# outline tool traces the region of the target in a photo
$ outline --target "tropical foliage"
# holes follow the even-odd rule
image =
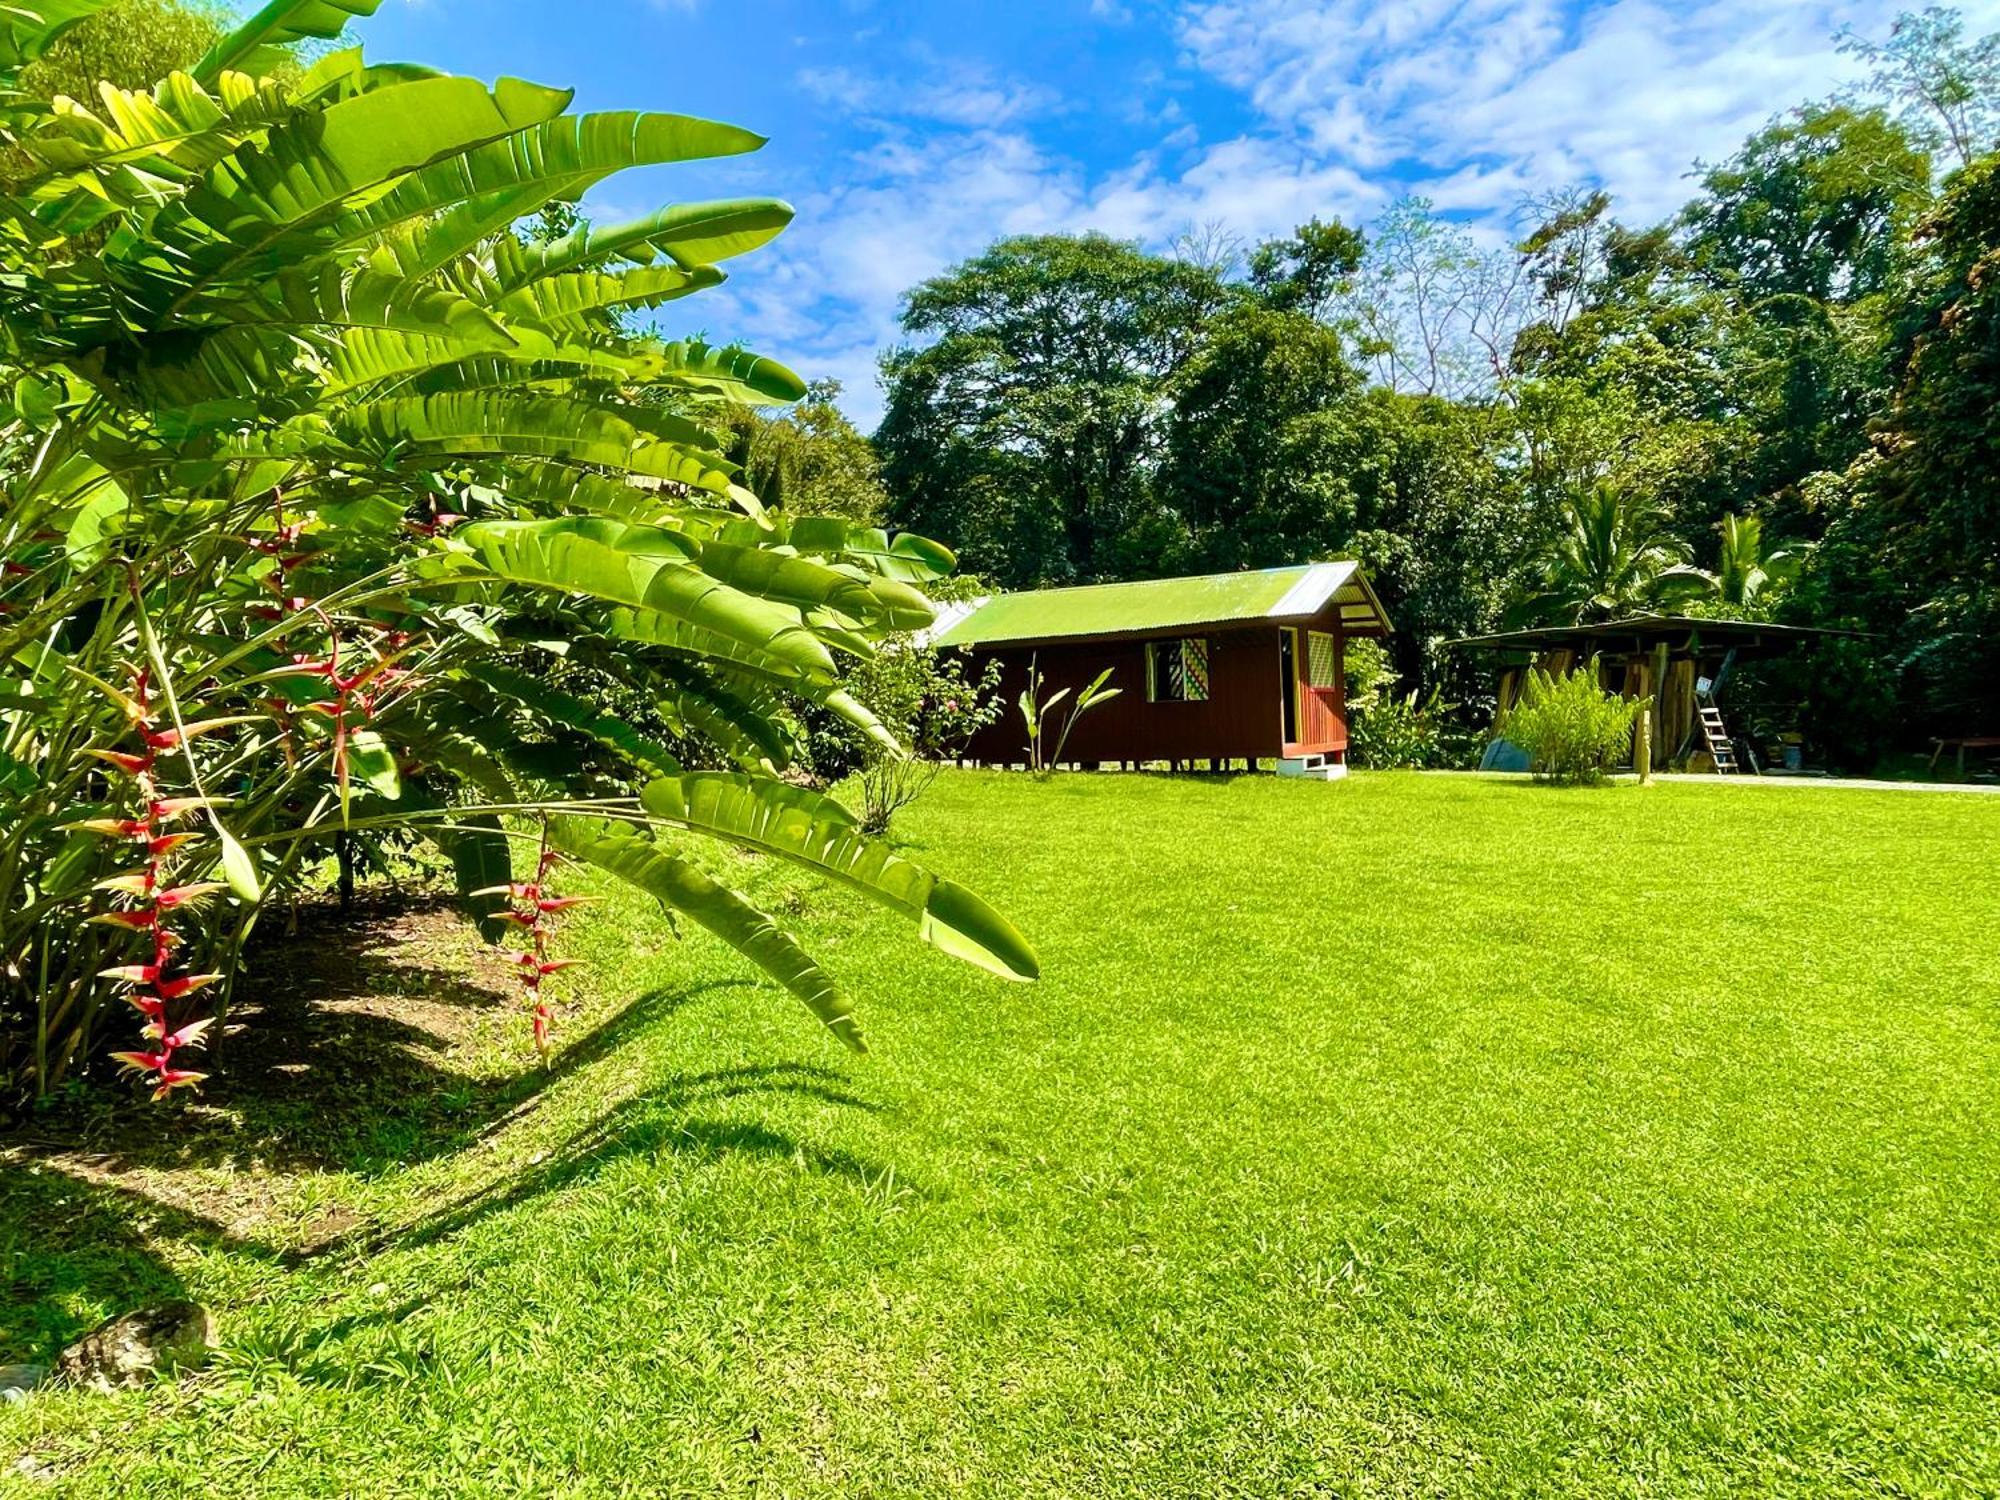
[[[1501,729],[1508,739],[1528,754],[1531,772],[1539,779],[1561,784],[1593,783],[1631,750],[1634,723],[1643,706],[1641,700],[1625,698],[1599,687],[1598,661],[1593,660],[1563,675],[1531,667],[1525,675],[1519,700],[1503,719]]]
[[[144,1038],[125,1060],[163,1092],[199,1077],[186,1055],[215,1033],[238,955],[263,903],[298,884],[329,851],[412,831],[437,844],[490,932],[531,931],[519,960],[540,1013],[552,871],[563,858],[597,864],[732,943],[858,1047],[847,998],[794,940],[703,868],[698,842],[712,838],[803,864],[901,911],[936,946],[1015,980],[1035,976],[1032,950],[984,901],[862,837],[844,806],[778,777],[793,752],[785,708],[801,700],[889,746],[894,737],[843,688],[839,665],[932,618],[923,588],[953,564],[945,548],[844,520],[767,511],[724,450],[733,404],[785,404],[806,392],[792,371],[742,350],[631,334],[632,315],[722,282],[722,265],[777,236],[792,210],[773,198],[675,205],[631,222],[525,237],[514,226],[625,169],[739,155],[762,143],[737,127],[667,113],[571,113],[569,93],[507,77],[492,85],[338,49],[300,67],[292,44],[335,37],[380,0],[275,0],[153,86],[41,98],[28,70],[95,0],[37,0],[0,13],[0,80],[14,86],[1,121],[17,165],[0,197],[0,351],[7,401],[0,437],[0,1085],[45,1092],[129,1026]],[[668,741],[694,730],[734,765],[689,771]]]

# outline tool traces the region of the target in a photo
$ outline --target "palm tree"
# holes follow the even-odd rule
[[[1602,480],[1591,488],[1574,494],[1564,505],[1563,531],[1546,560],[1543,591],[1525,602],[1520,612],[1533,622],[1585,623],[1617,618],[1644,611],[1708,591],[1713,581],[1689,564],[1688,548],[1670,532],[1664,512],[1651,502]]]
[[[1759,516],[1726,516],[1719,525],[1721,547],[1715,576],[1717,592],[1722,602],[1742,610],[1750,610],[1764,593],[1790,581],[1796,574],[1800,559],[1797,553],[1782,545],[1766,548]]]

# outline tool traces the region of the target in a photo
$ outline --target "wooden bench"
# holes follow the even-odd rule
[[[1934,739],[1935,749],[1930,761],[1930,768],[1934,773],[1939,761],[1947,749],[1956,749],[1956,764],[1959,777],[1963,779],[1966,773],[1966,755],[1968,750],[2000,750],[2000,736],[1971,736]]]

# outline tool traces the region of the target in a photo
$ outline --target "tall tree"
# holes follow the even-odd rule
[[[1886,41],[1878,43],[1862,37],[1849,25],[1840,32],[1840,50],[1868,62],[1871,72],[1859,95],[1887,99],[1899,106],[1899,118],[1912,136],[1934,153],[1962,167],[2000,145],[2000,32],[1967,41],[1963,18],[1956,10],[1933,5],[1920,12],[1904,12],[1897,17]]]
[[[1699,266],[1750,303],[1782,298],[1851,303],[1885,289],[1894,275],[1899,249],[1927,200],[1931,175],[1929,157],[1898,124],[1879,110],[1810,105],[1754,134],[1732,159],[1702,169],[1701,192],[1683,214],[1690,250]]]
[[[970,567],[1010,586],[1118,577],[1147,570],[1160,548],[1149,476],[1163,437],[1167,386],[1200,345],[1203,323],[1229,295],[1214,270],[1097,235],[1020,237],[1006,240],[910,293],[903,312],[902,330],[923,345],[899,348],[884,361],[888,406],[878,438],[897,525],[928,527],[959,546]]]
[[[743,467],[745,484],[769,507],[780,507],[790,516],[835,516],[866,527],[880,524],[888,502],[875,449],[839,408],[840,382],[828,380],[813,383],[802,401],[781,412],[741,405],[729,409],[724,420],[729,431],[728,456]]]

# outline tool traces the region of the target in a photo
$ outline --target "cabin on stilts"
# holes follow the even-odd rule
[[[930,637],[935,644],[999,660],[1005,716],[976,735],[963,754],[972,763],[1007,766],[1025,762],[1023,720],[1011,710],[1038,672],[1043,697],[1068,688],[1073,697],[1107,668],[1119,695],[1079,719],[1063,753],[1064,762],[1081,766],[1166,764],[1171,768],[1222,770],[1239,761],[1249,770],[1271,762],[1281,774],[1330,778],[1344,774],[1348,739],[1344,686],[1345,643],[1349,637],[1386,635],[1390,622],[1357,564],[1346,561],[1212,575],[1063,588],[993,596],[947,609]]]
[[[1816,640],[1849,632],[1736,620],[1642,615],[1607,622],[1529,629],[1463,639],[1450,645],[1490,651],[1500,656],[1496,717],[1503,717],[1518,699],[1526,670],[1534,666],[1559,677],[1595,657],[1602,688],[1627,696],[1652,698],[1652,763],[1660,768],[1684,766],[1691,771],[1761,771],[1753,748],[1730,732],[1720,696],[1739,663],[1786,654]],[[1506,741],[1497,739],[1488,752],[1486,769],[1526,769],[1509,761]]]

